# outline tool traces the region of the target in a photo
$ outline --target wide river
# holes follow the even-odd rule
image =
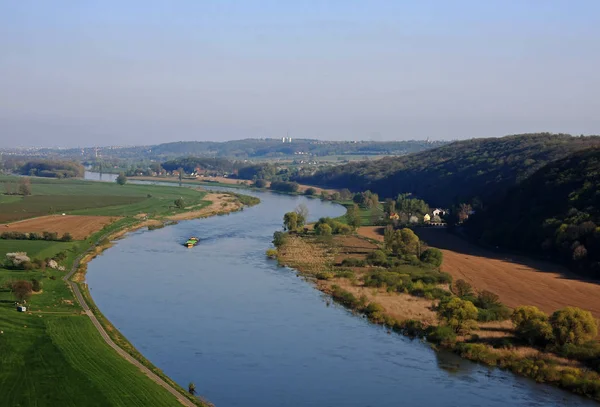
[[[564,391],[504,372],[466,361],[448,352],[435,352],[422,342],[387,332],[338,306],[330,305],[324,296],[290,269],[280,267],[264,255],[275,230],[280,230],[283,214],[301,203],[308,205],[311,221],[323,216],[338,216],[344,212],[343,207],[318,200],[259,192],[243,192],[261,198],[261,204],[227,216],[187,221],[155,231],[140,230],[129,234],[89,264],[87,278],[94,300],[104,314],[147,358],[186,389],[189,382],[195,383],[199,393],[220,407],[237,406],[256,407],[309,406],[379,407],[416,406],[591,406],[595,403]],[[192,250],[181,245],[191,234],[200,237],[202,242]]]

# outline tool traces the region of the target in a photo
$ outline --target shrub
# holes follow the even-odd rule
[[[484,290],[479,293],[474,302],[475,305],[479,308],[478,321],[484,322],[493,321],[502,321],[510,318],[511,313],[509,309],[500,302],[497,294]]]
[[[276,259],[277,257],[277,249],[271,249],[273,248],[269,249],[266,252],[267,257],[271,258],[272,259]]]
[[[329,280],[334,278],[335,276],[336,275],[332,272],[328,272],[326,271],[324,272],[319,272],[315,274],[315,277],[320,280]]]
[[[267,185],[267,181],[263,179],[256,179],[258,180],[254,181],[254,187],[259,188],[265,188]]]
[[[341,264],[342,266],[351,267],[364,267],[366,263],[364,260],[353,258],[346,258],[342,260]]]
[[[522,306],[515,308],[511,317],[518,337],[528,342],[529,344],[534,345],[544,346],[552,340],[552,328],[548,321],[548,316],[544,313],[534,306]]]
[[[362,306],[364,304],[359,300],[351,293],[342,289],[340,286],[334,285],[332,288],[332,296],[334,300],[347,307],[351,309],[356,309]]]
[[[316,195],[317,191],[315,188],[309,187],[304,192],[305,195],[310,196]]]
[[[375,250],[369,254],[367,258],[370,264],[381,266],[389,266],[389,263],[387,254],[381,250]]]
[[[596,337],[598,333],[597,323],[591,313],[576,307],[567,307],[554,312],[550,318],[550,322],[556,343],[560,345],[569,344],[573,344],[580,345]]]
[[[457,296],[447,301],[440,304],[438,311],[440,318],[457,333],[467,333],[476,327],[476,321],[478,314],[478,310],[472,302],[460,299]]]
[[[184,209],[185,207],[185,203],[183,199],[182,198],[178,198],[174,201],[174,205],[179,209]]]
[[[473,295],[473,290],[471,285],[465,281],[461,279],[458,279],[453,286],[453,292],[458,296],[462,298],[462,297],[471,296]]]
[[[329,224],[325,223],[318,223],[317,225],[316,223],[314,230],[317,235],[328,236],[332,235],[332,228]]]
[[[272,243],[273,243],[275,247],[279,247],[285,244],[286,238],[286,234],[280,231],[276,231],[273,235],[273,239]]]
[[[61,241],[66,242],[71,242],[73,239],[72,235],[68,232],[65,232],[61,238]]]
[[[31,281],[32,291],[35,292],[40,292],[42,289],[42,285],[40,281],[36,279],[32,279]]]
[[[427,338],[431,342],[439,344],[445,347],[452,347],[455,345],[457,338],[456,334],[452,328],[448,326],[437,326],[430,332]]]
[[[440,267],[442,263],[443,259],[443,253],[439,249],[435,248],[428,248],[421,254],[420,259],[422,262],[430,264],[436,267]]]

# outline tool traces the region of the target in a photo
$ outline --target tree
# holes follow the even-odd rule
[[[177,198],[174,202],[175,206],[179,209],[184,209],[185,205],[185,203],[183,199],[181,198]]]
[[[347,209],[346,218],[347,222],[353,229],[357,229],[361,224],[361,220],[358,206],[356,203]]]
[[[518,306],[513,312],[511,319],[514,325],[517,336],[526,341],[531,345],[535,345],[544,346],[549,343],[552,339],[553,334],[551,325],[549,324],[547,315],[534,306]]]
[[[387,225],[384,230],[384,245],[387,250],[393,250],[395,235],[395,231],[393,226],[391,225]]]
[[[439,317],[450,327],[457,333],[461,333],[465,334],[476,328],[476,322],[478,311],[474,304],[472,302],[456,297],[454,297],[446,302],[441,303],[438,310]]]
[[[461,279],[458,279],[454,284],[454,293],[459,297],[468,297],[473,296],[473,290],[471,285],[467,282]]]
[[[297,212],[297,227],[299,228],[303,227],[307,220],[309,215],[309,211],[307,206],[303,203],[300,203],[295,209],[296,214]]]
[[[19,280],[11,283],[11,290],[13,294],[18,302],[26,302],[27,299],[29,299],[32,293],[32,283],[28,281],[23,280]]]
[[[341,200],[348,200],[352,198],[352,194],[350,190],[346,188],[345,188],[340,191],[340,196]]]
[[[591,313],[576,307],[566,307],[556,311],[550,316],[550,322],[555,340],[559,345],[570,344],[580,345],[593,339],[597,336],[598,330],[596,321]]]
[[[315,188],[309,187],[304,192],[305,195],[310,196],[316,195],[317,191]]]
[[[472,209],[471,205],[463,203],[461,203],[458,208],[457,217],[458,215],[458,221],[462,223],[463,222],[467,219],[468,219],[472,211]]]
[[[400,251],[404,254],[418,254],[419,247],[420,241],[418,237],[410,228],[404,228],[396,232],[397,238],[400,244]]]
[[[19,179],[18,186],[19,194],[25,196],[31,195],[32,192],[31,187],[31,182],[29,177],[23,177]]]
[[[280,231],[276,231],[273,235],[273,239],[272,243],[273,243],[275,247],[279,247],[285,243],[285,235],[284,233]]]
[[[284,215],[283,225],[284,229],[284,230],[293,231],[295,231],[298,227],[298,214],[295,212],[289,212]]]
[[[254,187],[259,188],[265,188],[267,185],[267,181],[263,179],[258,179],[254,181]]]
[[[442,263],[443,259],[443,253],[439,249],[435,248],[427,248],[421,255],[420,260],[424,262],[432,265],[436,267],[440,267]]]
[[[40,292],[42,289],[42,285],[40,281],[36,279],[32,279],[31,281],[32,287],[32,291],[35,292]]]
[[[71,242],[73,239],[72,235],[68,232],[65,232],[61,238],[60,240],[64,242]]]
[[[331,199],[331,200],[335,201],[339,201],[341,198],[341,196],[339,192],[336,192],[332,193],[330,197]]]
[[[124,172],[120,172],[116,179],[116,183],[120,185],[125,185],[127,182],[127,177],[126,177]]]
[[[191,381],[188,385],[188,391],[191,395],[195,395],[196,393],[196,387],[194,383],[192,382]]]
[[[332,235],[332,228],[329,224],[325,223],[318,223],[315,227],[315,233],[318,235],[324,236],[328,236]]]

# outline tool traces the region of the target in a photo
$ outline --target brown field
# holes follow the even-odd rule
[[[118,217],[106,216],[60,215],[51,215],[10,223],[0,227],[0,232],[7,231],[16,231],[24,233],[36,232],[40,233],[45,231],[58,233],[59,237],[66,233],[70,233],[75,240],[80,240],[100,230],[106,225],[111,223],[119,219]]]
[[[499,295],[502,302],[513,308],[520,305],[535,305],[547,314],[566,306],[576,306],[591,311],[596,318],[600,318],[600,284],[582,280],[561,266],[551,263],[520,256],[498,253],[472,244],[440,228],[422,228],[417,230],[418,236],[431,246],[440,248],[444,255],[442,270],[451,274],[455,280],[462,279],[470,283],[478,290],[489,290]]]

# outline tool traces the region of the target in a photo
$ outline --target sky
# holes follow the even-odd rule
[[[600,0],[568,0],[405,1],[362,0],[317,1],[85,0],[0,0],[0,147],[29,146],[75,146],[152,144],[180,140],[225,140],[284,136],[338,140],[460,139],[542,131],[600,135]]]

